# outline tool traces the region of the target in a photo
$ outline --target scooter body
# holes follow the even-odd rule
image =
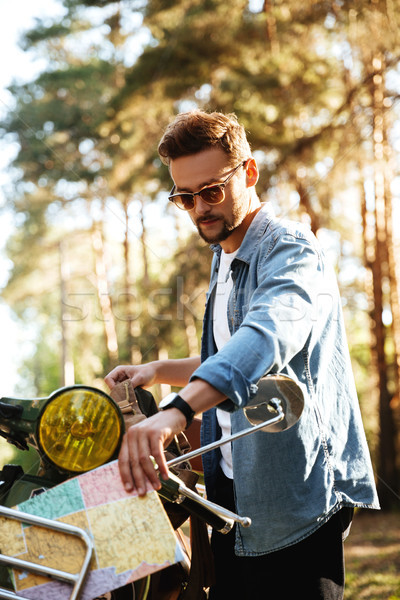
[[[35,449],[38,459],[37,474],[25,473],[21,467],[7,464],[0,473],[0,512],[12,518],[20,518],[11,508],[77,475],[87,472],[117,458],[125,428],[123,409],[105,392],[89,386],[78,385],[58,389],[47,398],[31,399],[0,398],[0,435],[21,450]],[[241,432],[166,461],[171,470],[184,461],[197,459],[204,453],[256,431],[278,432],[287,429],[297,422],[303,410],[304,402],[301,390],[293,380],[283,375],[268,375],[260,380],[258,393],[244,410],[245,414],[252,426]],[[251,519],[236,514],[210,502],[185,485],[181,479],[171,472],[168,482],[163,482],[159,494],[163,501],[183,505],[188,515],[192,515],[226,534],[236,522],[245,528],[251,525]],[[112,592],[115,600],[146,600],[149,578]],[[16,567],[15,562],[5,555],[0,555],[0,597],[18,600],[19,596],[10,591],[10,580],[7,567]],[[75,579],[71,599],[79,598],[79,592],[87,572],[79,576],[79,584]],[[58,521],[52,521],[42,526],[57,528]],[[52,576],[66,579],[66,574],[53,572]],[[83,530],[70,534],[86,535]],[[91,560],[87,560],[86,570]]]

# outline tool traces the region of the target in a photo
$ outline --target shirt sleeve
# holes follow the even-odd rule
[[[302,351],[311,333],[316,316],[318,292],[323,284],[323,266],[320,252],[311,234],[309,239],[300,233],[283,232],[265,252],[260,254],[257,270],[258,276],[258,284],[251,296],[248,306],[243,306],[243,320],[236,331],[222,349],[214,355],[207,358],[193,374],[191,379],[199,378],[205,380],[227,396],[228,400],[218,406],[229,411],[245,406],[257,391],[257,381],[266,374],[281,372],[296,354]]]

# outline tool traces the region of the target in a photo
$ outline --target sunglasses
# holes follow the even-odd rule
[[[248,161],[247,159],[234,168],[227,178],[221,183],[205,187],[199,191],[194,193],[187,192],[179,193],[173,193],[176,188],[174,184],[168,199],[172,202],[179,208],[183,210],[189,211],[193,209],[195,205],[195,196],[201,196],[202,201],[210,205],[216,205],[222,203],[225,198],[225,187],[230,180],[240,167],[244,167]]]

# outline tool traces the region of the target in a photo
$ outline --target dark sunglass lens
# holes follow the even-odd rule
[[[212,186],[201,190],[200,194],[202,198],[206,203],[213,204],[219,203],[223,200],[224,196],[223,188],[219,186]]]
[[[194,199],[192,195],[188,194],[181,194],[178,199],[178,204],[183,208],[186,210],[190,210],[193,209],[194,205]]]

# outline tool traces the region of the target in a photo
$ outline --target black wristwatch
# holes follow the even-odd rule
[[[186,419],[186,429],[190,426],[193,420],[195,413],[187,402],[177,394],[169,394],[160,402],[159,407],[162,410],[166,410],[172,408],[176,408],[183,413]]]

